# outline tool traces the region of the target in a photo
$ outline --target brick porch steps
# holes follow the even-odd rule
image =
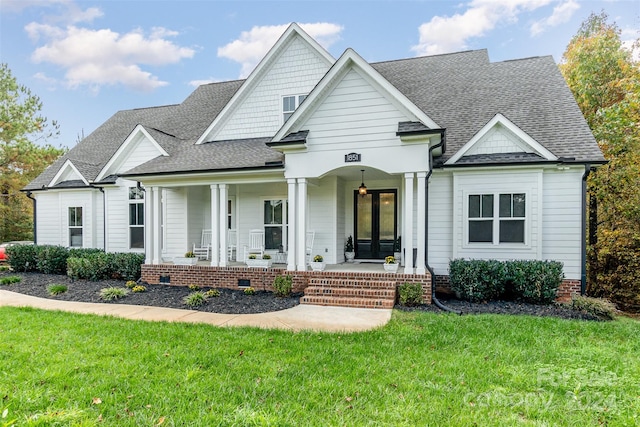
[[[366,308],[393,308],[396,296],[396,283],[392,281],[358,280],[340,279],[323,279],[313,278],[309,280],[309,285],[305,290],[305,294],[301,299],[301,304]]]

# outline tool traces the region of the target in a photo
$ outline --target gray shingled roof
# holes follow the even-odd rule
[[[443,156],[444,162],[452,156],[499,112],[558,157],[574,157],[578,162],[603,161],[603,156],[584,118],[552,57],[548,56],[490,63],[486,50],[466,52],[377,63],[371,64],[377,71],[443,128],[447,129],[447,149]]]
[[[575,162],[595,162],[605,160],[558,68],[550,56],[491,63],[486,50],[472,51],[375,63],[370,65],[433,120],[447,130],[447,149],[440,161],[444,162],[454,154],[499,112],[558,157],[575,158]],[[268,163],[283,161],[283,156],[266,145],[270,137],[228,141],[219,141],[198,145],[193,145],[245,81],[239,80],[199,86],[182,104],[123,111],[118,112],[29,184],[25,189],[39,189],[47,185],[68,158],[89,182],[93,182],[101,170],[137,125],[141,124],[168,153],[169,157],[159,157],[128,171],[126,175],[217,170],[263,167]],[[426,129],[421,123],[404,122],[399,125],[399,131],[416,131]],[[489,158],[463,159],[458,162],[478,164],[483,161],[492,162]],[[511,160],[531,161],[533,159],[510,156]],[[289,137],[296,140],[300,135],[296,134]],[[104,180],[111,182],[113,177]]]

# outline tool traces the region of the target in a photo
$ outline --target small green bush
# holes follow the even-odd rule
[[[134,281],[140,278],[140,269],[142,263],[144,263],[144,255],[135,253],[107,253],[98,250],[88,251],[85,253],[79,253],[80,257],[71,257],[67,259],[67,275],[74,279],[85,279],[93,281],[108,279],[121,279],[129,281]]]
[[[274,280],[273,286],[275,295],[279,297],[287,297],[291,294],[293,287],[293,278],[289,275],[284,276],[277,276]]]
[[[21,277],[17,276],[9,276],[1,278],[0,279],[0,285],[8,285],[20,282],[21,281]]]
[[[600,320],[606,320],[604,321],[614,320],[616,309],[614,304],[605,299],[588,297],[586,296],[574,295],[570,304],[571,309],[581,312],[593,315]]]
[[[204,293],[200,291],[196,291],[191,293],[185,297],[184,298],[183,300],[185,305],[189,306],[190,307],[198,307],[203,305],[207,302],[207,298]]]
[[[0,265],[0,272],[8,271],[11,268],[7,265]]]
[[[218,289],[211,289],[204,293],[207,298],[212,297],[219,297],[221,293],[220,292]]]
[[[505,286],[512,292],[515,299],[528,303],[539,304],[549,304],[555,301],[558,289],[563,279],[563,267],[562,263],[554,261],[535,261],[528,260],[524,261],[511,261],[505,262]]]
[[[408,306],[414,306],[423,304],[423,289],[421,283],[404,283],[398,286],[399,300],[401,305]]]
[[[129,290],[125,288],[111,287],[107,287],[109,288],[104,288],[100,290],[100,298],[106,301],[111,301],[123,298],[129,294]]]
[[[499,298],[504,292],[504,266],[501,262],[494,260],[471,260],[457,259],[450,262],[450,279],[451,287],[458,297],[464,300],[475,302],[487,301]]]
[[[256,291],[253,287],[247,287],[246,289],[245,287],[243,291],[245,295],[255,295]]]
[[[57,295],[67,292],[68,288],[66,285],[62,284],[49,284],[47,288],[49,294],[54,296]]]
[[[125,280],[138,280],[141,275],[141,266],[145,261],[145,255],[138,253],[117,253],[111,254],[113,257],[114,272],[116,277]]]
[[[91,261],[86,258],[81,258],[71,257],[67,259],[67,276],[75,280],[80,279],[85,279],[89,276],[91,268]]]
[[[7,248],[6,251],[9,263],[12,269],[17,272],[26,272],[35,271],[37,267],[36,258],[36,246],[32,245],[15,245]]]

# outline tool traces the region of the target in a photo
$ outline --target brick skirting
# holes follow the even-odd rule
[[[309,271],[304,272],[296,271],[289,271],[283,268],[216,267],[208,266],[190,266],[166,264],[143,264],[142,268],[141,279],[150,284],[161,284],[161,275],[170,280],[164,284],[183,286],[194,284],[209,287],[236,289],[242,288],[239,284],[241,279],[246,284],[258,290],[274,291],[272,285],[276,277],[282,275],[291,275],[293,279],[293,292],[303,292],[312,278],[322,279],[381,281],[394,281],[397,286],[403,283],[422,283],[424,303],[431,304],[431,278],[429,272],[425,275],[403,274],[393,274],[382,272],[360,272],[328,271],[319,272]]]
[[[581,281],[573,279],[564,279],[558,288],[556,300],[558,302],[566,302],[570,301],[573,295],[580,294],[581,288]],[[445,275],[435,275],[436,292],[440,294],[453,294],[453,292],[450,285],[449,276]]]

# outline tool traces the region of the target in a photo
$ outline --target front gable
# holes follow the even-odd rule
[[[160,156],[167,156],[169,155],[142,125],[137,125],[120,147],[101,171],[96,179],[97,182],[108,176],[123,173],[150,160]]]
[[[445,163],[450,165],[472,156],[505,154],[508,153],[525,153],[539,156],[541,160],[547,160],[554,161],[559,159],[541,144],[518,127],[499,112],[456,153]]]
[[[221,112],[198,140],[197,144],[217,140],[254,138],[273,135],[283,124],[283,97],[304,95],[308,94],[329,69],[335,61],[319,44],[305,33],[297,24],[293,22]]]
[[[64,182],[81,182],[85,185],[89,185],[88,181],[84,177],[79,171],[77,167],[73,164],[71,160],[67,160],[58,171],[48,185],[48,187],[53,187]]]

